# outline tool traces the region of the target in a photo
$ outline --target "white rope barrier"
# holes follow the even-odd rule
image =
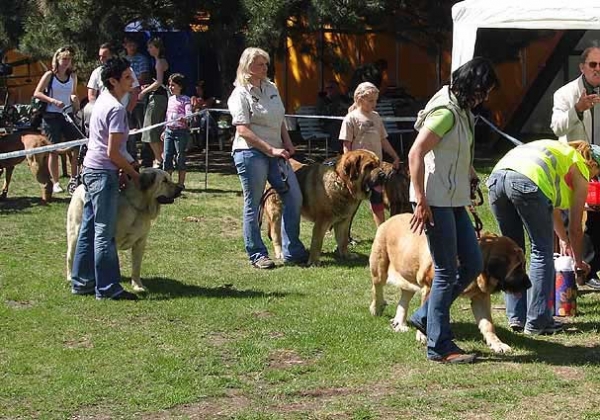
[[[480,115],[477,117],[480,121],[481,120],[487,124],[488,126],[499,134],[504,137],[510,141],[516,146],[522,145],[524,143],[519,140],[509,135],[502,131],[498,128],[491,122],[484,117]]]
[[[87,144],[88,140],[86,137],[81,139],[35,148],[11,152],[0,154],[0,160],[22,157],[41,153],[52,152],[58,150],[67,149]],[[294,118],[306,118],[336,120],[343,120],[344,117],[340,116],[311,115],[303,114],[285,114],[285,117]],[[135,135],[161,127],[169,124],[166,121],[138,129],[131,130],[128,135]],[[205,112],[211,112],[230,113],[228,109],[212,108],[207,108],[189,115],[184,118],[190,119],[199,115]],[[413,117],[396,117],[382,116],[382,121],[401,122],[413,122],[417,119]]]

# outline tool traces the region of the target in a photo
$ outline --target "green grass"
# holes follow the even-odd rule
[[[131,418],[332,419],[479,419],[600,418],[599,319],[600,299],[593,292],[579,297],[580,316],[573,319],[569,333],[541,339],[512,334],[506,327],[501,296],[494,297],[494,311],[499,337],[515,349],[511,355],[495,355],[484,345],[465,300],[459,300],[452,308],[453,328],[460,346],[481,353],[481,362],[471,366],[442,366],[426,361],[424,348],[414,340],[414,332],[398,335],[388,326],[399,293],[390,286],[385,290],[389,305],[382,318],[369,315],[370,277],[367,265],[374,227],[367,205],[362,206],[353,228],[358,258],[346,263],[333,259],[334,240],[326,237],[322,268],[287,267],[265,272],[253,269],[247,262],[241,237],[242,200],[236,175],[211,173],[204,192],[204,173],[190,172],[186,193],[173,205],[165,206],[152,231],[141,274],[150,292],[139,302],[99,302],[90,297],[72,297],[65,276],[65,217],[68,201],[63,194],[48,206],[39,205],[39,190],[24,164],[17,167],[8,201],[0,204],[0,418],[85,419]],[[497,230],[486,205],[479,209],[487,230]],[[129,255],[120,254],[125,287],[130,274]],[[303,221],[302,240],[309,244],[311,226]],[[197,222],[186,221],[187,216],[197,217]],[[482,167],[482,179],[490,168]]]

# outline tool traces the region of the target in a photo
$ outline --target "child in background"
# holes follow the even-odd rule
[[[378,100],[379,91],[375,85],[369,82],[360,83],[354,93],[354,103],[350,106],[349,111],[342,123],[339,138],[343,143],[343,152],[345,153],[351,150],[364,149],[374,152],[382,160],[382,149],[393,158],[393,165],[395,169],[399,169],[400,159],[387,139],[387,134],[382,120],[378,113],[374,111]],[[372,190],[370,198],[371,208],[376,227],[385,221],[382,187],[377,187]]]
[[[171,93],[168,102],[166,114],[166,127],[162,137],[164,142],[164,160],[163,169],[171,175],[175,167],[178,171],[178,184],[185,189],[186,165],[186,148],[190,138],[190,133],[188,123],[186,117],[192,114],[191,100],[188,96],[182,94],[185,82],[185,76],[179,73],[173,73],[168,80],[168,87]]]

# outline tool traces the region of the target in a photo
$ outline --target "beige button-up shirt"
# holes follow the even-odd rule
[[[236,86],[228,100],[228,108],[231,113],[233,125],[248,125],[251,130],[262,140],[276,148],[283,148],[283,141],[281,137],[281,129],[285,114],[285,109],[277,88],[275,84],[267,80],[261,82],[260,89],[250,84],[242,86]],[[247,149],[251,148],[243,137],[236,132],[232,147],[232,151]]]

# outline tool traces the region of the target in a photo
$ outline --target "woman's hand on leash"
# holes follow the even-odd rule
[[[410,228],[413,233],[421,234],[428,226],[432,226],[434,225],[432,213],[430,208],[426,201],[421,201],[416,204],[413,214],[410,221]]]
[[[280,148],[275,148],[271,149],[271,151],[272,156],[275,157],[282,158],[287,160],[289,159],[291,155],[288,151],[288,150]]]
[[[400,168],[401,161],[399,157],[396,157],[393,162],[392,164],[394,169],[397,170],[401,169]]]

